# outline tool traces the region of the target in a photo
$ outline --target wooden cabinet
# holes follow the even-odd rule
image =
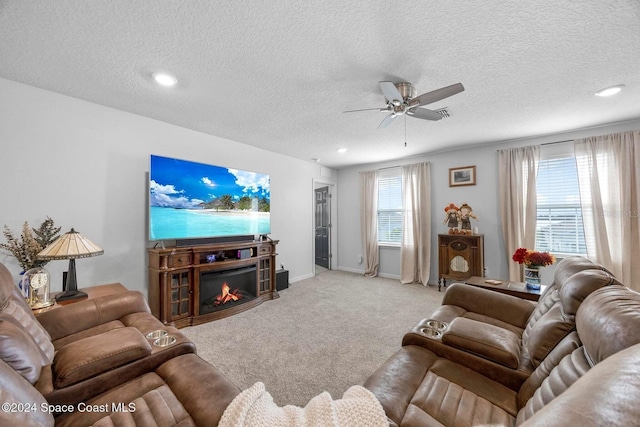
[[[460,235],[438,234],[439,279],[438,288],[440,291],[442,285],[446,286],[447,279],[464,280],[472,276],[477,276],[484,277],[484,242],[483,235]]]
[[[148,249],[149,265],[149,303],[152,313],[164,323],[182,327],[203,323],[237,313],[253,307],[267,300],[279,297],[276,287],[275,274],[276,241],[268,241],[257,241],[222,243],[193,246]],[[241,267],[256,267],[255,296],[251,301],[228,310],[223,310],[212,313],[201,313],[199,305],[200,281],[201,273],[205,272],[234,270]]]

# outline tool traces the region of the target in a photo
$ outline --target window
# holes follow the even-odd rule
[[[585,255],[586,251],[578,178],[575,158],[565,156],[560,158],[540,159],[536,181],[537,203],[536,250],[569,255]]]
[[[378,210],[377,214],[378,230],[378,243],[386,245],[400,245],[402,234],[402,216],[403,212],[402,205],[402,179],[399,167],[382,171],[378,178]]]

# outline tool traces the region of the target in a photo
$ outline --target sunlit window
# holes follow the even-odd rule
[[[402,216],[403,212],[402,205],[402,179],[400,173],[400,168],[395,168],[383,171],[378,178],[378,211],[377,215],[378,225],[378,243],[384,245],[400,245],[402,234]]]
[[[586,255],[586,250],[576,162],[574,157],[562,157],[560,158],[544,159],[539,162],[536,184],[537,202],[536,250],[562,255]]]

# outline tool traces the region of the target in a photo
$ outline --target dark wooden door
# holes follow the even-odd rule
[[[331,196],[329,192],[329,187],[315,188],[315,264],[330,269],[330,229],[331,225],[330,216],[330,200]]]

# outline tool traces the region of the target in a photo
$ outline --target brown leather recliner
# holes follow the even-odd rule
[[[133,290],[76,303],[40,314],[37,318],[50,335],[56,354],[52,365],[44,367],[36,386],[51,404],[77,403],[111,389],[117,385],[150,371],[167,361],[182,354],[195,353],[195,345],[183,334],[175,328],[164,325],[152,315],[142,294]],[[168,334],[176,337],[176,343],[166,347],[155,346],[145,335],[156,330],[166,330]]]
[[[119,384],[151,370],[177,355],[195,352],[195,345],[175,328],[168,328],[152,316],[144,297],[138,292],[126,291],[94,299],[82,301],[57,309],[50,310],[35,318],[5,266],[0,265],[0,333],[10,330],[15,339],[7,340],[4,347],[5,357],[24,361],[23,373],[28,365],[30,372],[27,378],[45,397],[50,404],[75,404],[108,390]],[[168,347],[157,347],[152,345],[145,335],[157,329],[166,329],[177,338],[176,344]],[[38,352],[40,356],[39,366],[35,363]]]
[[[0,403],[7,405],[0,413],[0,426],[37,426],[41,427],[64,426],[114,425],[213,426],[218,424],[226,408],[241,391],[216,369],[193,353],[178,356],[164,363],[155,369],[88,400],[72,405],[53,405],[46,400],[43,395],[12,367],[0,359]]]
[[[442,305],[429,319],[425,319],[403,337],[403,345],[420,345],[443,357],[475,370],[517,391],[527,378],[565,336],[575,329],[575,315],[582,301],[593,291],[602,287],[620,283],[609,273],[596,263],[580,257],[570,257],[560,262],[556,268],[554,281],[536,306],[519,298],[461,284],[453,284],[447,290]],[[427,327],[434,318],[446,325],[437,336],[426,335],[433,331]]]
[[[132,402],[137,414],[167,425],[183,421],[188,424],[198,417],[217,423],[226,406],[241,391],[214,368],[195,355],[195,345],[175,328],[168,327],[151,315],[147,303],[139,292],[126,291],[76,303],[46,312],[35,318],[6,268],[0,265],[0,401],[15,406],[16,411],[0,412],[0,425],[53,425],[53,413],[58,416],[55,424],[86,425],[84,420],[98,420],[111,417],[118,420],[131,415],[127,410]],[[145,334],[161,328],[176,338],[176,342],[166,347],[155,346]],[[24,402],[34,403],[25,411]],[[91,410],[90,402],[102,402],[91,404],[100,410]],[[209,400],[203,401],[204,396],[210,396]]]
[[[433,425],[444,426],[516,426],[579,425],[583,427],[607,425],[635,426],[640,418],[640,407],[636,404],[640,396],[640,295],[618,284],[595,290],[579,307],[576,318],[577,329],[563,338],[517,391],[460,364],[439,356],[423,347],[412,345],[404,346],[371,376],[364,384],[381,402],[392,425],[399,426]]]

